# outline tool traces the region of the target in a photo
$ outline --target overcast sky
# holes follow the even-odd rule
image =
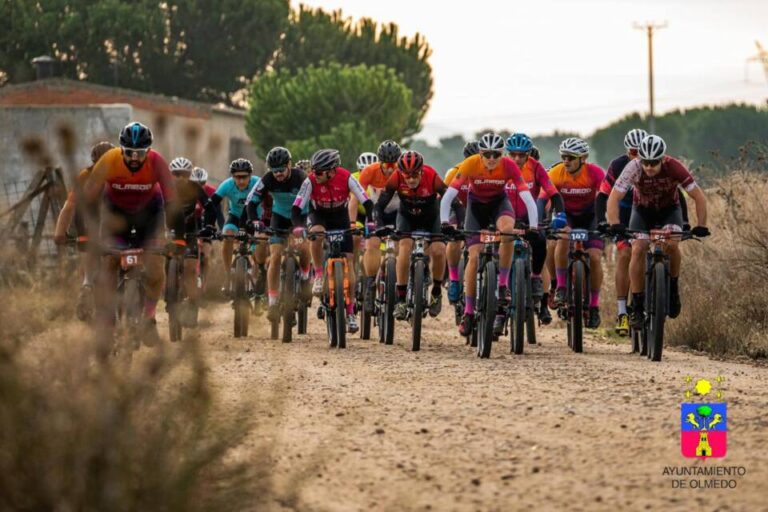
[[[633,28],[633,22],[667,21],[668,25],[654,36],[656,113],[682,107],[738,101],[764,104],[768,96],[768,83],[760,63],[747,64],[746,59],[757,54],[755,39],[768,49],[768,0],[539,0],[475,0],[463,2],[404,0],[305,0],[305,4],[331,10],[341,8],[344,14],[356,18],[367,16],[382,22],[396,22],[404,34],[424,33],[433,50],[434,95],[422,135],[430,140],[458,132],[469,134],[486,127],[503,128],[537,134],[557,129],[578,131],[586,135],[629,112],[648,109],[647,34]]]

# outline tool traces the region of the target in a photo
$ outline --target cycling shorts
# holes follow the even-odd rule
[[[471,197],[468,200],[464,225],[465,230],[470,231],[478,231],[487,229],[492,225],[496,225],[499,218],[505,216],[510,217],[514,219],[514,210],[507,196],[503,195],[501,197],[486,203],[473,201]],[[469,247],[480,243],[479,235],[471,235],[465,239],[465,243]]]
[[[231,233],[239,231],[243,226],[242,222],[242,218],[235,215],[231,213],[229,213],[226,218],[222,231],[226,233]]]
[[[285,233],[280,233],[272,234],[269,239],[269,244],[275,244],[284,245],[288,235],[291,231],[293,227],[292,220],[273,212],[270,222],[270,228],[273,230]],[[306,216],[302,216],[302,222],[306,224]]]
[[[643,207],[637,205],[633,206],[629,223],[629,230],[646,230],[668,228],[674,231],[682,231],[683,221],[682,210],[679,204],[659,209],[655,208]]]
[[[336,230],[349,229],[350,225],[349,215],[346,209],[338,209],[334,210],[312,210],[309,215],[308,227],[318,226],[322,226],[327,230]],[[345,234],[341,249],[343,253],[353,253],[353,238],[350,232]]]
[[[430,233],[434,235],[441,235],[441,229],[439,215],[435,214],[431,215],[413,216],[406,213],[398,212],[396,220],[396,227],[397,231],[408,233],[416,231],[421,231]]]
[[[619,213],[620,223],[625,226],[629,226],[630,219],[632,211],[632,207],[627,207],[620,205]],[[631,241],[625,238],[621,238],[616,240],[616,246],[617,250],[622,250],[631,248]]]
[[[574,229],[585,229],[591,231],[587,243],[584,245],[586,249],[595,249],[602,250],[604,247],[604,241],[600,235],[592,232],[596,231],[597,227],[597,218],[594,211],[589,211],[577,215],[573,215],[566,212],[567,222],[568,226]]]
[[[101,236],[109,244],[115,247],[128,247],[130,243],[135,247],[146,247],[152,242],[157,243],[162,237],[165,217],[162,199],[156,197],[141,209],[135,212],[126,212],[105,197],[101,215]],[[136,232],[134,237],[131,241],[131,232],[134,227]]]

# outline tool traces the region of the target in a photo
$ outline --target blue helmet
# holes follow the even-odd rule
[[[515,133],[510,136],[506,141],[506,150],[512,152],[527,152],[531,151],[533,147],[533,143],[531,139],[526,134],[520,133]]]

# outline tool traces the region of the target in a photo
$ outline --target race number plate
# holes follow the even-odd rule
[[[480,239],[481,243],[494,243],[499,242],[500,238],[499,233],[492,231],[487,231],[483,230],[480,235]]]
[[[570,232],[570,239],[573,241],[577,241],[586,242],[589,238],[589,234],[587,230],[579,229],[575,229]]]
[[[143,263],[143,249],[132,249],[130,250],[122,251],[120,254],[121,267],[125,270],[135,267],[141,266]]]
[[[329,243],[342,243],[344,240],[344,233],[339,231],[328,231],[326,236]]]

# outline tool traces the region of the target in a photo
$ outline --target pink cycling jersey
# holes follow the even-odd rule
[[[558,193],[557,189],[553,185],[544,167],[535,159],[529,157],[521,170],[521,175],[532,195],[535,198],[541,197],[548,198]],[[517,219],[525,218],[527,214],[527,208],[524,201],[520,196],[514,181],[508,181],[505,187],[506,192],[513,207]]]

